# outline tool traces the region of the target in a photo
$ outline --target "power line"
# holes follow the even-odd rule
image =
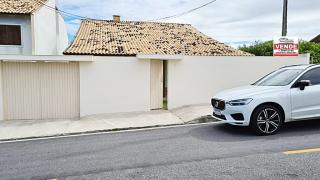
[[[147,20],[149,21],[153,21],[166,20],[176,18],[185,15],[202,8],[207,6],[217,1],[218,0],[211,0],[213,1],[209,1],[209,2],[195,8],[193,8],[184,12],[183,12],[176,14],[164,17],[151,20]],[[36,0],[44,6],[58,12],[67,16],[72,17],[76,19],[81,19],[79,20],[87,19],[98,20],[100,19],[92,18],[75,14],[62,10],[59,9],[55,7],[50,6],[39,0]]]
[[[60,12],[60,13],[68,16],[71,17],[82,20],[85,19],[94,19],[92,18],[91,18],[84,16],[79,15],[67,12],[59,9],[55,7],[50,6],[39,0],[35,0],[37,1],[43,5],[44,6],[55,11]]]
[[[173,15],[168,16],[164,17],[151,20],[148,21],[155,21],[164,20],[176,18],[190,13],[197,10],[209,5],[217,1],[218,0],[213,0],[209,2],[195,8],[188,10],[184,12]]]

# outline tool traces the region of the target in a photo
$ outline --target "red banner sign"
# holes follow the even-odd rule
[[[298,38],[281,37],[279,38],[274,38],[273,53],[274,56],[298,56],[299,54],[299,45]]]

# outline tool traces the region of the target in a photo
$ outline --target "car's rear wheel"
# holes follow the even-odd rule
[[[251,117],[250,125],[253,130],[260,135],[270,135],[274,134],[278,131],[279,131],[281,127],[284,120],[283,117],[282,112],[276,107],[272,105],[263,105],[254,110],[254,111]]]

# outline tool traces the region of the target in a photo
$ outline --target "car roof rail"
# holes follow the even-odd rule
[[[315,66],[320,66],[320,63],[315,63],[317,64],[313,64],[308,67],[309,68]]]
[[[289,65],[281,67],[280,69],[289,67],[302,66],[306,66],[308,64],[292,64],[294,65]]]
[[[311,66],[320,65],[318,64],[297,64],[293,65],[288,65],[280,68],[280,69],[285,68],[299,66],[306,66],[306,68],[313,67]]]

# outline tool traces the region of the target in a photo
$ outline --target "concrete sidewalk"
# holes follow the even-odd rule
[[[0,140],[21,139],[26,138],[41,137],[56,136],[60,135],[84,133],[89,132],[119,130],[124,129],[148,127],[163,126],[185,124],[197,118],[211,114],[211,109],[210,105],[198,105],[196,106],[188,106],[170,111],[161,110],[148,112],[124,113],[94,115],[75,120],[68,119],[42,120],[16,120],[0,121]]]

